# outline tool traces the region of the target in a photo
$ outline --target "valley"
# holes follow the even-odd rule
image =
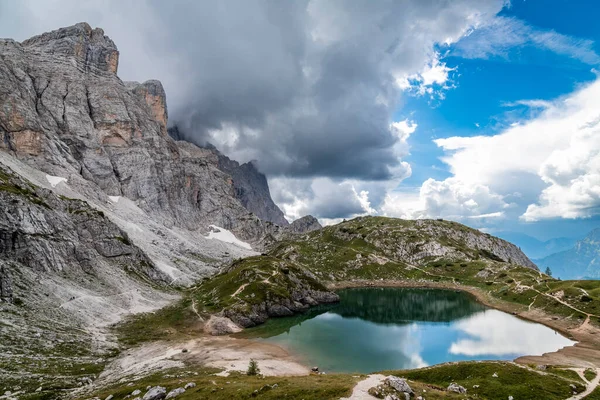
[[[442,219],[403,219],[364,215],[324,227],[310,214],[289,223],[272,199],[266,178],[252,162],[238,164],[208,143],[191,143],[184,128],[170,125],[165,92],[160,81],[124,82],[118,77],[119,50],[102,29],[81,23],[20,41],[0,39],[0,400],[101,399],[161,400],[174,390],[178,399],[217,399],[250,398],[279,399],[400,398],[405,396],[383,379],[406,378],[416,399],[562,399],[597,398],[600,367],[600,281],[561,281],[545,274],[514,244],[456,222]],[[387,333],[380,342],[412,346],[403,326],[425,329],[439,323],[431,341],[445,348],[427,361],[413,354],[412,364],[386,347],[368,361],[335,359],[324,350],[351,355],[361,340],[367,347],[384,325]],[[454,359],[445,349],[453,344],[445,334],[457,334],[455,325],[487,311],[489,325],[477,324],[507,343],[519,342],[518,349],[498,354],[491,350]],[[320,317],[341,315],[359,325],[338,325],[327,349],[319,350],[314,342],[301,343],[322,358],[305,358],[310,351],[294,350],[289,343],[267,341]],[[552,341],[549,348],[536,347],[532,326]],[[251,360],[257,361],[261,374],[245,374]],[[344,343],[335,339],[347,330],[357,334]],[[325,330],[323,325],[297,334],[302,337]],[[464,327],[461,339],[478,339]],[[510,324],[518,327],[506,334],[502,328]],[[271,329],[266,339],[255,333]],[[320,359],[324,365],[307,364]]]

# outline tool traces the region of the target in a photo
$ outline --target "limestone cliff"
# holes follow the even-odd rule
[[[214,152],[218,159],[217,166],[219,169],[230,176],[232,181],[235,196],[247,210],[253,213],[264,221],[269,221],[282,227],[286,227],[289,223],[285,218],[283,213],[271,198],[270,191],[266,177],[257,168],[254,162],[249,162],[242,164],[226,156],[210,143],[198,143],[194,137],[183,131],[177,126],[172,126],[168,131],[170,136],[177,141],[188,141],[196,144],[203,148],[209,149]]]
[[[168,116],[165,93],[159,81],[124,84],[116,75],[119,53],[114,43],[99,29],[93,29],[86,22],[40,35],[20,43],[10,40],[0,40],[0,147],[33,166],[49,174],[68,178],[71,185],[81,192],[101,192],[113,196],[123,196],[133,201],[153,218],[169,227],[174,226],[190,230],[206,231],[210,223],[233,231],[244,240],[260,240],[271,228],[257,217],[250,214],[237,197],[232,177],[219,169],[219,158],[214,153],[185,142],[176,142],[168,136],[166,128]]]

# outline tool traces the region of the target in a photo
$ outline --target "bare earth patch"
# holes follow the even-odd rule
[[[135,380],[152,373],[169,368],[181,368],[187,365],[196,365],[223,369],[225,373],[232,371],[245,372],[251,358],[258,362],[262,374],[266,376],[294,376],[309,375],[309,369],[298,362],[286,351],[279,346],[243,339],[238,339],[225,336],[221,337],[200,337],[196,339],[180,342],[153,342],[128,350],[108,365],[95,384],[101,386],[117,382],[126,377],[130,380]]]

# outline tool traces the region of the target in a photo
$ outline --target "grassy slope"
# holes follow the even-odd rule
[[[212,313],[240,303],[252,304],[263,300],[265,296],[286,296],[291,285],[280,274],[267,285],[260,282],[283,268],[295,271],[307,271],[309,275],[316,278],[315,286],[334,284],[341,281],[397,281],[453,285],[457,284],[478,289],[495,299],[512,304],[517,312],[532,308],[541,309],[550,314],[570,320],[574,324],[581,323],[590,313],[592,325],[600,326],[600,281],[558,281],[535,270],[510,263],[499,261],[498,257],[488,252],[469,248],[460,240],[444,234],[436,236],[436,241],[455,250],[452,257],[443,258],[425,257],[410,262],[406,261],[420,252],[420,246],[432,238],[430,234],[415,226],[417,222],[377,217],[370,217],[350,221],[305,235],[301,239],[280,243],[266,255],[238,261],[229,272],[218,276],[199,286],[193,293],[198,309],[203,312]],[[477,235],[486,235],[457,223],[445,221],[430,222],[455,231],[470,231]],[[397,241],[402,241],[403,251],[402,255],[395,245]],[[234,294],[243,284],[247,284],[240,293]],[[553,296],[557,296],[567,305],[560,302]]]
[[[577,378],[571,379],[569,371],[555,370],[542,372],[505,362],[466,362],[455,364],[448,364],[416,370],[398,371],[387,371],[383,373],[407,378],[411,387],[417,395],[422,395],[429,400],[444,399],[476,399],[505,400],[512,395],[515,399],[526,400],[531,399],[562,400],[570,396],[573,390],[570,386],[575,384],[577,393],[583,391],[583,386]],[[215,376],[216,369],[187,369],[168,371],[147,377],[135,382],[132,387],[124,383],[106,389],[94,394],[102,399],[112,394],[115,400],[122,400],[135,389],[140,389],[144,393],[147,386],[161,385],[168,391],[183,386],[190,381],[198,385],[176,398],[181,399],[249,399],[253,398],[268,399],[337,399],[348,396],[356,383],[367,377],[363,375],[314,375],[299,377],[254,377],[237,374],[226,377]],[[467,396],[450,393],[445,390],[451,382],[455,382],[467,388]],[[495,372],[498,378],[492,377]],[[277,383],[276,389],[271,387]]]
[[[428,239],[426,235],[415,228],[415,222],[380,218],[363,218],[308,234],[297,240],[280,243],[266,255],[237,261],[226,273],[217,276],[191,289],[185,299],[171,311],[147,316],[143,323],[138,319],[120,326],[122,336],[145,326],[145,336],[153,339],[174,337],[183,333],[193,335],[193,328],[185,314],[193,301],[200,312],[213,313],[228,307],[260,301],[268,294],[284,296],[289,287],[284,274],[273,274],[284,269],[303,272],[326,285],[338,282],[392,280],[416,284],[460,285],[481,291],[496,301],[511,305],[515,311],[524,311],[530,307],[539,309],[578,325],[590,313],[592,323],[598,325],[597,308],[600,303],[600,281],[559,281],[531,269],[500,261],[492,254],[467,248],[461,241],[448,237],[439,237],[435,239],[456,249],[465,258],[423,258],[410,263],[395,253],[394,242],[403,234],[403,242],[415,243],[415,248]],[[569,383],[577,385],[578,391],[583,390],[581,381],[573,371],[556,368],[542,374],[535,370],[509,363],[463,363],[436,366],[420,370],[391,372],[415,381],[413,386],[427,390],[427,399],[454,398],[442,389],[453,381],[467,387],[472,398],[505,399],[510,395],[520,399],[538,399],[541,393],[546,399],[564,399],[572,393]],[[313,377],[292,378],[269,378],[265,382],[285,382],[287,398],[330,398],[309,382]],[[348,385],[352,386],[347,375],[331,375],[325,385]],[[226,386],[217,392],[243,398],[248,394],[239,394],[235,386]],[[459,224],[443,221],[438,223],[460,230],[471,230]],[[245,385],[255,378],[238,377]],[[559,296],[567,305],[561,303],[552,296]],[[273,391],[264,398],[282,393]],[[498,372],[499,378],[491,378],[494,372]],[[269,279],[270,284],[261,284],[264,279]],[[205,398],[199,393],[192,398]],[[156,376],[157,382],[165,382]],[[302,391],[305,384],[308,392]]]

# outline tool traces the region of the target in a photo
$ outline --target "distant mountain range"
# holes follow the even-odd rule
[[[580,238],[570,238],[564,237],[554,238],[546,241],[542,241],[536,238],[523,233],[506,231],[495,233],[495,235],[516,245],[531,259],[541,259],[556,253],[571,249]]]
[[[589,233],[586,237],[581,240],[577,241],[573,247],[566,250],[555,253],[534,261],[543,272],[548,267],[551,269],[553,276],[562,279],[600,279],[600,229],[595,229]]]

